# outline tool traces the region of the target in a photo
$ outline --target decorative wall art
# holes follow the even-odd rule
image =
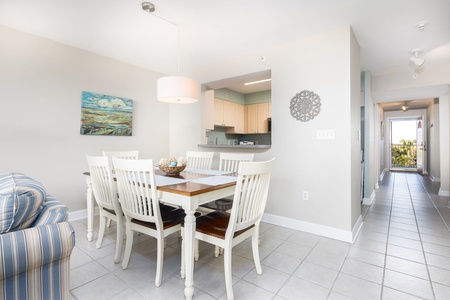
[[[307,122],[311,120],[319,114],[321,109],[320,97],[312,91],[303,90],[295,95],[290,102],[290,112],[293,117],[298,120],[302,122]]]
[[[83,135],[101,135],[124,136],[132,136],[132,122],[133,100],[83,91],[82,93],[81,124],[80,133]]]

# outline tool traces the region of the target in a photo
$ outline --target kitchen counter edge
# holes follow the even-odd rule
[[[198,147],[203,148],[222,148],[241,149],[270,149],[271,147],[271,145],[225,145],[207,144],[198,144]]]

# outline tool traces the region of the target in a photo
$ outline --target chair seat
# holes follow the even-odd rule
[[[200,206],[202,207],[214,210],[218,210],[225,211],[231,210],[233,202],[233,201],[234,200],[230,199],[222,198],[224,199],[219,199],[215,201],[207,203]]]
[[[169,228],[180,224],[184,222],[185,214],[183,209],[178,209],[171,207],[163,205],[165,207],[161,209],[161,217],[163,224],[163,228],[164,230]],[[132,219],[131,222],[136,224],[150,228],[156,230],[156,224],[152,222],[147,222],[135,219]]]
[[[196,221],[196,231],[205,234],[213,236],[224,240],[230,217],[230,214],[226,212],[222,211],[215,211],[203,216],[198,217]],[[249,227],[240,231],[235,232],[234,237],[236,237],[255,226],[253,225]]]
[[[110,213],[114,215],[116,215],[115,211],[112,209],[110,209],[103,207],[103,210]]]
[[[161,216],[163,224],[163,228],[165,229],[184,223],[184,219],[186,215],[183,209],[176,208],[168,205],[160,204],[160,208]],[[143,226],[156,230],[156,224],[152,222],[147,222],[135,219],[132,219],[131,222]],[[194,213],[195,217],[199,217],[201,213]]]

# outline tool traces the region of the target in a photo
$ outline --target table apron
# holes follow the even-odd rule
[[[191,197],[170,192],[160,191],[160,201],[174,205],[181,206],[186,210],[195,210],[198,206],[221,198],[230,196],[234,194],[235,190],[235,186],[231,186],[224,188],[220,189],[211,191],[206,193],[199,194]]]

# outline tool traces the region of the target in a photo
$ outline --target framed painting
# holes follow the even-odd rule
[[[81,123],[80,134],[85,135],[98,135],[121,136],[132,136],[132,122],[133,100],[83,91],[82,94],[81,117]]]

